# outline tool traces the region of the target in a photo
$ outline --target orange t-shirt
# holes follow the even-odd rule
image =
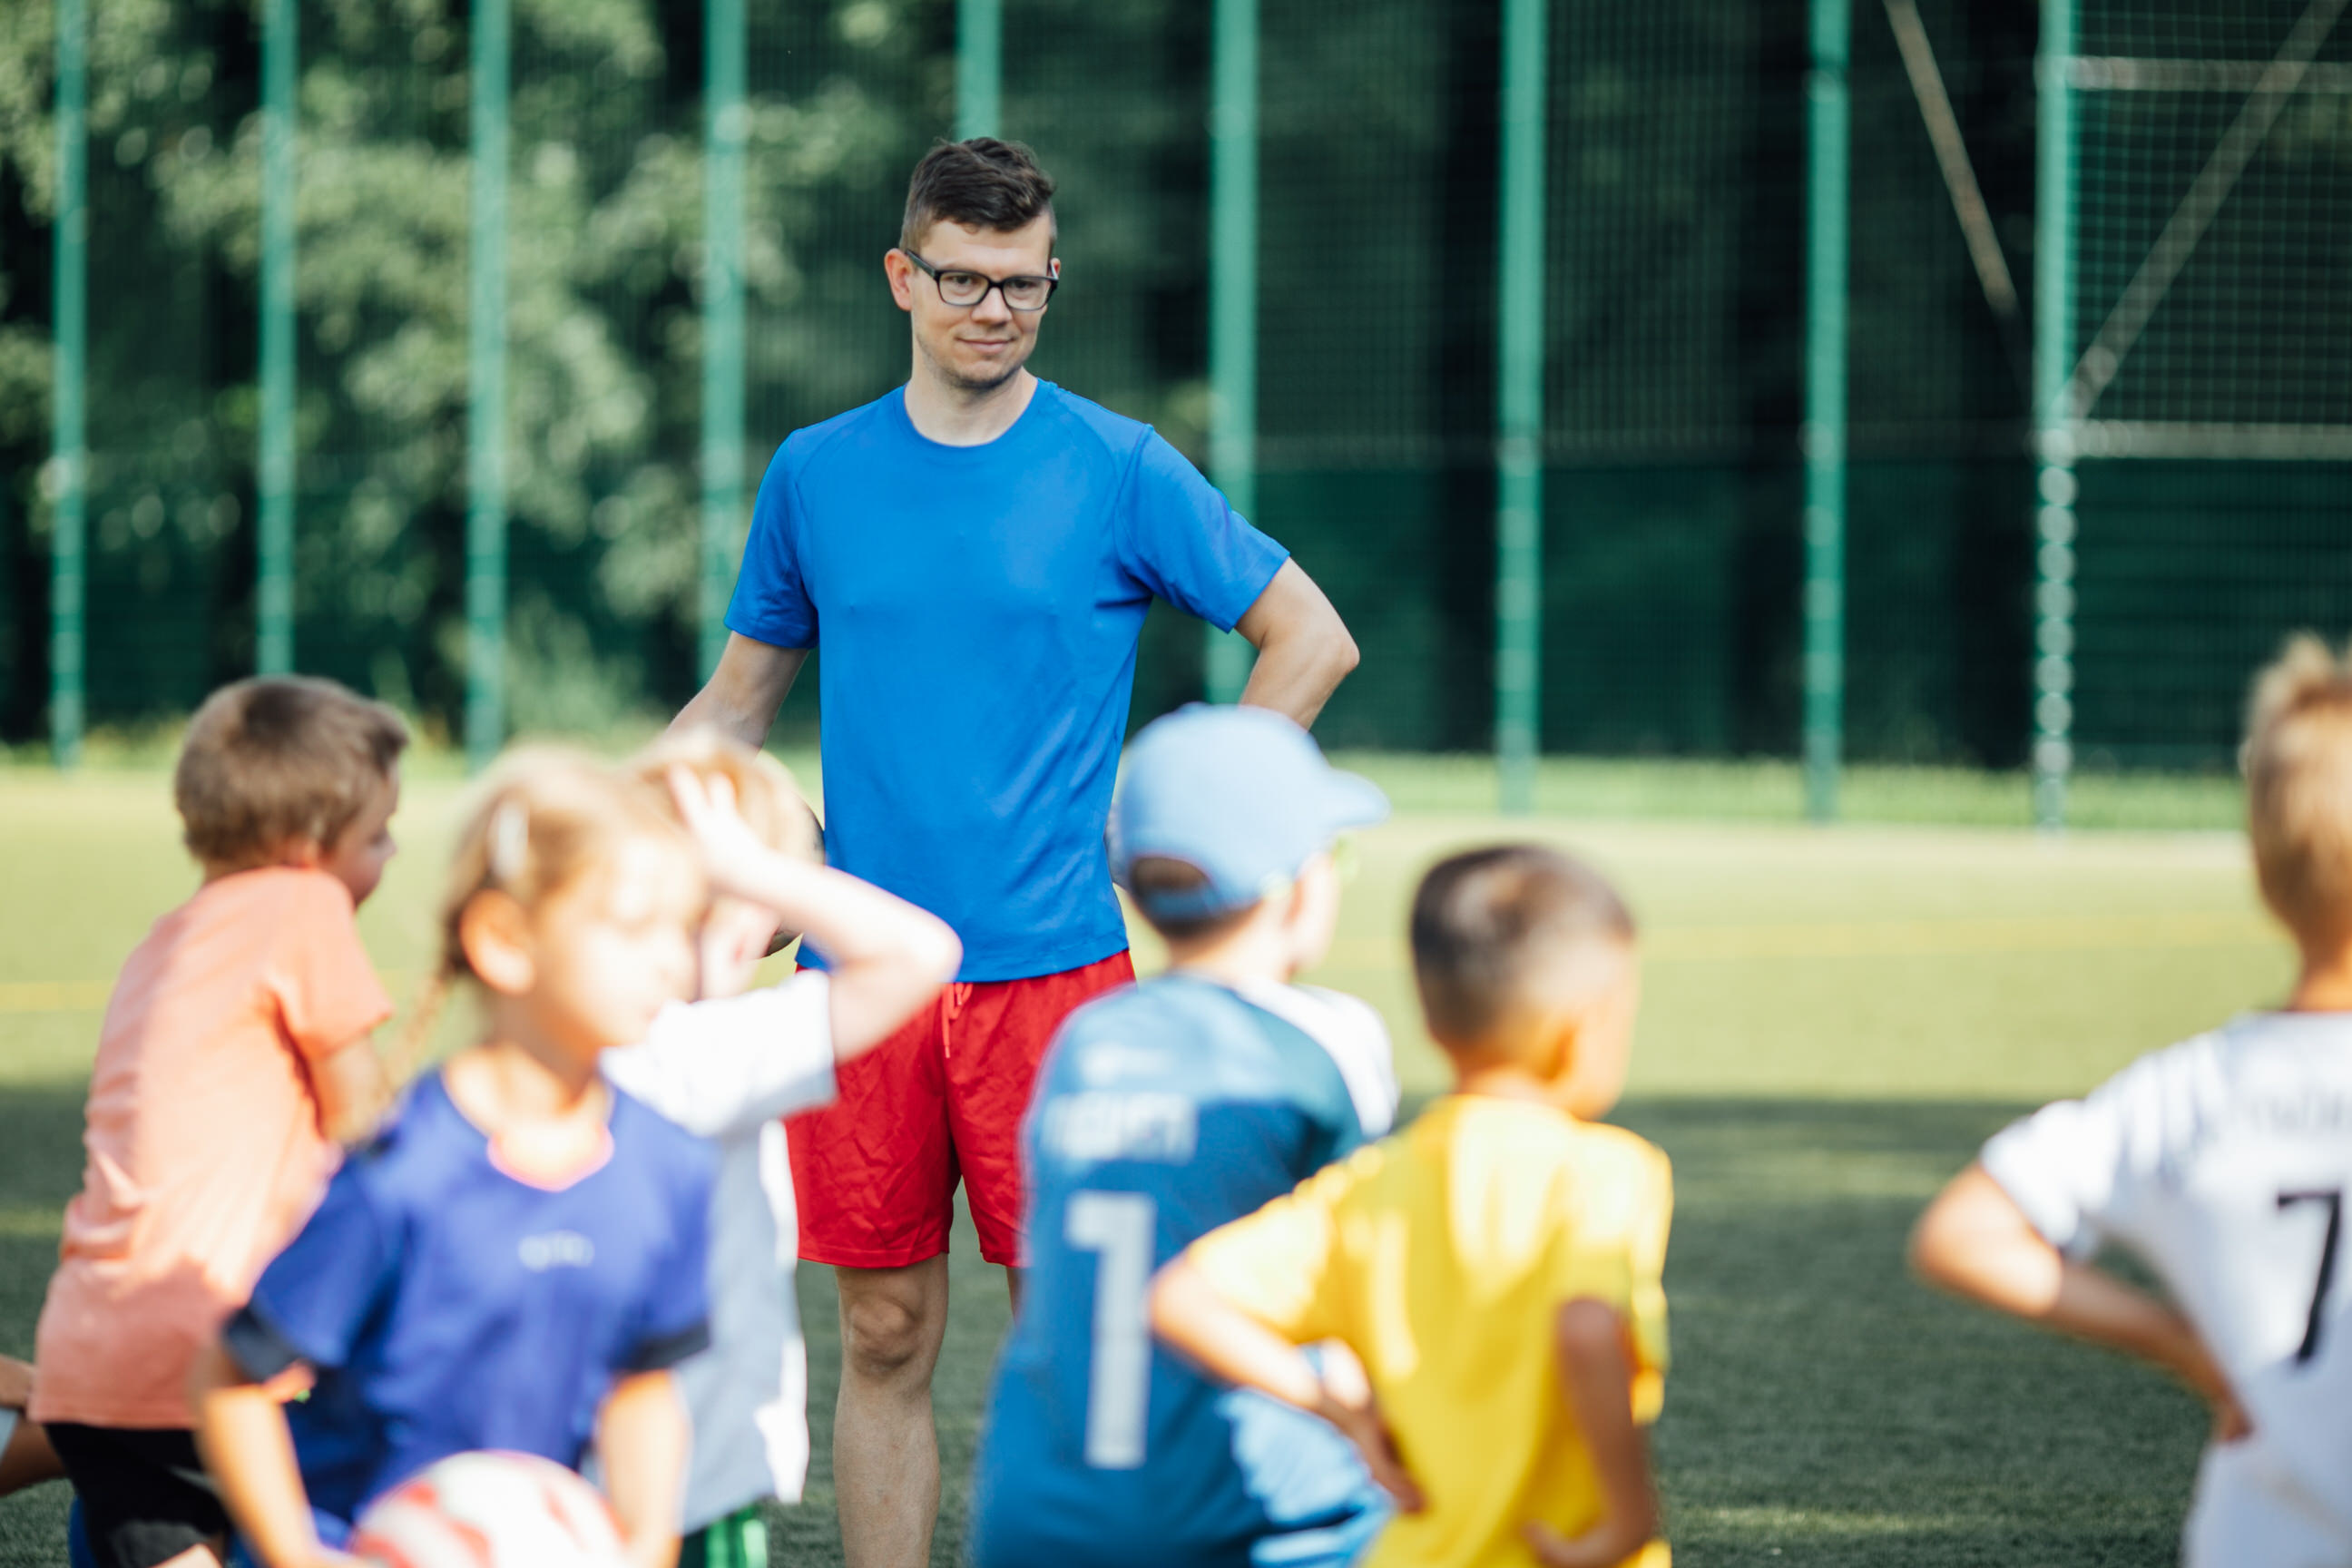
[[[124,964],[105,1015],[86,1113],[84,1187],[65,1211],[60,1257],[37,1330],[35,1419],[125,1428],[192,1428],[194,1417],[184,1389],[195,1354],[246,1300],[260,1271],[308,1218],[337,1162],[311,1082],[310,1063],[383,1023],[393,1009],[360,942],[349,891],[324,871],[273,867],[220,878],[158,922]]]

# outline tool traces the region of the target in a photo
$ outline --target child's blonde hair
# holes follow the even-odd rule
[[[707,783],[723,778],[731,785],[736,809],[755,836],[774,851],[821,863],[824,850],[818,823],[788,769],[777,760],[705,725],[666,734],[636,755],[628,771],[669,801],[667,773],[679,767]]]
[[[404,1077],[419,1064],[439,1011],[454,984],[472,975],[460,934],[466,909],[483,892],[500,891],[530,912],[614,859],[622,844],[632,839],[649,840],[673,854],[699,883],[703,875],[693,846],[666,806],[666,798],[642,780],[558,748],[536,748],[509,754],[485,780],[461,830],[438,909],[436,961],[396,1056],[396,1076]]]
[[[2317,637],[2305,633],[2291,639],[2280,658],[2259,674],[2253,685],[2242,763],[2247,785],[2249,834],[2263,900],[2306,947],[2352,940],[2352,658],[2339,658]]]

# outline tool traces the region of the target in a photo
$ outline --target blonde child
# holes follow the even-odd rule
[[[376,1139],[347,1159],[310,1222],[267,1269],[193,1374],[203,1452],[247,1556],[268,1568],[352,1563],[338,1548],[372,1499],[436,1459],[459,1451],[502,1447],[578,1466],[595,1446],[634,1563],[664,1568],[676,1550],[678,1497],[690,1437],[669,1371],[709,1342],[704,1285],[712,1158],[709,1146],[609,1086],[598,1068],[604,1050],[644,1038],[662,1008],[692,994],[709,887],[697,854],[657,795],[641,784],[560,754],[512,758],[492,779],[462,834],[442,909],[440,976],[470,980],[483,1005],[479,1040],[413,1084]],[[281,1405],[285,1387],[305,1378],[309,1398]]]
[[[2250,842],[2262,898],[2295,939],[2301,971],[2281,1010],[2250,1013],[2219,1029],[2145,1057],[2082,1100],[2053,1104],[1997,1135],[1922,1216],[1912,1241],[1912,1261],[1927,1279],[1988,1306],[2139,1357],[2172,1373],[2213,1407],[2214,1422],[2183,1536],[2188,1568],[2293,1568],[2352,1562],[2352,1361],[2340,1255],[2343,1202],[2352,1184],[2352,664],[2303,637],[2256,681],[2243,756]],[[2161,1280],[2168,1302],[2094,1266],[2092,1257],[2109,1245],[2135,1254]]]
[[[822,865],[814,819],[780,763],[707,729],[669,737],[639,758],[632,771],[671,793],[721,889],[700,933],[699,1001],[664,1007],[642,1042],[605,1053],[602,1066],[609,1080],[681,1126],[718,1143],[719,1171],[710,1215],[710,1348],[677,1369],[695,1432],[679,1568],[764,1568],[768,1557],[761,1500],[800,1500],[808,1458],[805,1354],[793,1285],[797,1249],[794,1199],[781,1117],[831,1101],[835,1067],[878,1046],[954,976],[961,947],[945,922],[887,893]],[[751,989],[756,967],[780,927],[814,937],[828,954],[828,971],[803,970],[773,987]]]
[[[66,1211],[59,1260],[36,1331],[37,1378],[28,1410],[63,1461],[84,1508],[90,1543],[104,1568],[210,1563],[227,1521],[197,1462],[186,1384],[191,1365],[244,1298],[262,1267],[305,1219],[334,1166],[336,1139],[363,1130],[383,1105],[386,1082],[369,1037],[392,1010],[358,937],[354,919],[389,860],[405,729],[394,713],[322,679],[244,680],[213,694],[192,720],[176,768],[173,797],[204,883],[188,901],[159,921],[125,963],[105,1012],[86,1114],[84,1184]]]
[[[1289,1195],[1197,1241],[1154,1282],[1151,1320],[1160,1336],[1219,1376],[1317,1412],[1351,1436],[1401,1510],[1364,1561],[1380,1568],[1490,1568],[1537,1563],[1572,1568],[1664,1564],[1642,1427],[1659,1409],[1666,1348],[1662,1270],[1672,1197],[1665,1156],[1633,1134],[1594,1123],[1622,1091],[1638,992],[1633,922],[1601,877],[1549,848],[1502,846],[1441,862],[1421,884],[1411,918],[1414,962],[1425,1018],[1455,1072],[1455,1092],[1433,1104],[1407,1130],[1308,1179]],[[1335,1339],[1355,1352],[1316,1368],[1297,1346]]]

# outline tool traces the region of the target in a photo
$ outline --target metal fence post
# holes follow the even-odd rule
[[[1002,88],[1003,0],[957,0],[955,129],[958,140],[1000,135]]]
[[[1846,379],[1850,153],[1849,68],[1852,0],[1811,0],[1811,67],[1808,80],[1806,394],[1801,441],[1805,464],[1803,630],[1803,744],[1808,816],[1818,823],[1836,819],[1842,760],[1845,666]]]
[[[729,636],[724,621],[732,579],[744,501],[745,396],[745,306],[743,279],[745,152],[750,124],[746,95],[748,37],[745,0],[707,0],[706,73],[705,237],[703,294],[702,497],[698,612],[698,672],[705,679],[715,669]]]
[[[1532,810],[1539,742],[1543,489],[1542,454],[1545,351],[1544,281],[1548,105],[1549,0],[1505,0],[1503,16],[1497,332],[1498,395],[1495,705],[1500,809],[1514,814]]]
[[[2063,827],[2073,756],[2076,532],[2074,411],[2070,406],[2074,221],[2075,169],[2072,92],[2067,75],[2074,53],[2077,0],[2045,0],[2037,68],[2039,103],[2034,306],[2034,449],[2037,469],[2034,700],[2032,755],[2033,810],[2037,825],[2049,831]]]
[[[85,638],[88,456],[86,418],[88,347],[87,273],[89,216],[87,182],[88,18],[86,0],[58,0],[57,153],[58,165],[58,196],[53,233],[54,255],[52,524],[50,673],[50,729],[55,763],[69,770],[79,763],[86,720]]]
[[[1210,473],[1234,509],[1247,519],[1256,514],[1255,451],[1257,350],[1258,153],[1258,0],[1215,0],[1211,114]],[[1210,627],[1205,648],[1205,689],[1211,702],[1234,703],[1244,689],[1255,656],[1246,638]]]
[[[510,40],[509,0],[476,0],[471,15],[471,180],[469,222],[467,510],[466,560],[467,668],[465,738],[468,766],[478,771],[493,759],[506,738],[507,463],[505,398],[507,336],[507,236]]]
[[[296,442],[295,386],[296,117],[299,58],[297,0],[268,0],[264,26],[260,315],[260,415],[257,480],[256,667],[262,675],[286,674],[294,668],[293,627]]]

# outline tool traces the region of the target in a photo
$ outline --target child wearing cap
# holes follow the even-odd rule
[[[1134,742],[1110,821],[1112,872],[1170,948],[1170,972],[1074,1012],[1047,1054],[1023,1135],[1026,1175],[1021,1304],[994,1381],[973,1488],[971,1559],[975,1568],[1025,1564],[1346,1564],[1380,1531],[1388,1506],[1347,1441],[1323,1422],[1252,1393],[1229,1390],[1151,1344],[1145,1294],[1152,1271],[1209,1229],[1247,1213],[1390,1128],[1397,1099],[1386,1034],[1373,1010],[1358,1000],[1290,983],[1328,949],[1339,903],[1334,837],[1385,818],[1387,803],[1369,782],[1331,769],[1303,730],[1270,710],[1193,707],[1153,723]]]

